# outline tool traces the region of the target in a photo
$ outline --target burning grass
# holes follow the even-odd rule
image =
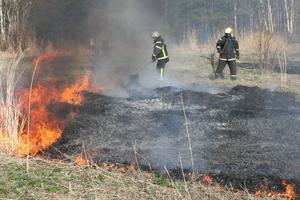
[[[285,191],[283,192],[279,192],[273,191],[271,190],[268,182],[267,181],[263,181],[260,187],[256,192],[255,195],[259,197],[264,197],[266,196],[276,198],[280,197],[289,199],[290,200],[295,200],[299,197],[297,192],[295,184],[291,183],[287,181],[283,180],[282,182],[282,186],[283,186]]]
[[[62,85],[55,81],[57,77],[52,77],[53,82],[35,82],[34,77],[43,76],[43,64],[53,60],[59,56],[64,55],[65,51],[53,51],[41,55],[34,59],[35,68],[32,80],[32,88],[28,89],[24,89],[16,91],[15,87],[18,79],[16,72],[17,67],[22,56],[16,56],[16,58],[11,60],[7,59],[1,62],[2,66],[1,80],[0,85],[1,89],[0,100],[0,147],[2,151],[21,156],[29,155],[34,155],[46,149],[60,138],[68,119],[67,117],[63,118],[58,117],[49,111],[50,107],[56,104],[66,104],[74,106],[79,106],[83,103],[84,99],[82,92],[87,91],[91,92],[97,90],[91,84],[89,75],[87,74],[73,83]],[[76,116],[76,112],[70,112],[70,118]]]
[[[264,187],[256,193],[256,197],[245,192],[232,190],[223,187],[214,182],[213,178],[207,175],[203,176],[202,183],[196,182],[191,182],[174,181],[170,177],[156,176],[151,173],[138,173],[134,164],[126,166],[106,163],[98,165],[93,164],[82,155],[77,155],[74,160],[80,167],[71,164],[50,162],[42,159],[35,158],[30,161],[32,165],[32,170],[28,173],[26,172],[25,161],[22,159],[13,159],[1,158],[0,171],[1,178],[0,183],[4,183],[0,186],[0,198],[54,198],[58,199],[67,198],[73,198],[110,199],[119,197],[123,199],[139,199],[143,198],[160,199],[255,199],[268,197],[295,199],[297,194],[294,185],[285,181],[282,184],[286,192],[272,192],[269,188]],[[49,108],[56,104],[66,104],[74,106],[80,106],[84,102],[84,98],[81,93],[86,90],[94,91],[95,89],[90,84],[89,76],[87,75],[71,84],[60,86],[54,83],[48,84],[35,84],[32,91],[26,90],[18,92],[19,102],[14,97],[14,87],[6,87],[7,89],[2,95],[0,120],[1,124],[1,147],[7,151],[23,156],[28,154],[35,155],[46,149],[59,139],[68,120],[68,117],[60,118],[49,111]],[[43,62],[49,61],[47,58],[61,55],[56,53],[52,54],[50,53],[33,62],[41,68]],[[31,97],[31,119],[29,133],[24,130],[28,123],[25,118],[28,116],[28,101],[30,95]],[[10,86],[14,86],[15,75],[9,80]],[[70,113],[70,118],[74,118],[77,112]],[[12,71],[14,75],[16,64],[12,64]],[[37,71],[42,74],[42,69]]]
[[[16,74],[16,70],[20,60],[23,57],[19,55],[15,55],[13,59],[2,58],[0,61],[1,62],[0,84],[0,148],[1,152],[10,153],[14,154],[18,151],[19,143],[19,135],[20,131],[24,129],[24,117],[21,111],[21,104],[20,100],[15,98],[14,93],[15,95],[15,88],[17,79]]]

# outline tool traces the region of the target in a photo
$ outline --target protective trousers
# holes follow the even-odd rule
[[[219,60],[219,63],[217,69],[215,73],[217,77],[219,77],[223,78],[224,76],[223,71],[226,65],[227,64],[228,64],[230,71],[230,76],[231,80],[236,80],[237,74],[237,67],[236,60],[230,61]]]
[[[163,81],[164,75],[164,74],[166,63],[164,60],[158,60],[157,65],[157,72],[159,73],[161,81],[162,79]]]

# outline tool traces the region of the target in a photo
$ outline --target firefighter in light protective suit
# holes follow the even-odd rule
[[[232,32],[233,32],[232,28],[229,27],[225,29],[225,34],[222,38],[217,41],[216,47],[219,54],[220,54],[219,59],[219,63],[216,71],[215,72],[215,77],[218,78],[224,78],[224,76],[223,71],[227,63],[229,65],[230,71],[230,79],[232,80],[236,80],[237,76],[237,68],[236,59],[239,59],[240,54],[239,51],[239,46],[238,42],[235,37],[232,36]]]
[[[157,59],[157,71],[160,75],[160,80],[163,80],[164,76],[164,72],[165,68],[167,62],[169,62],[169,57],[168,53],[167,46],[161,36],[157,31],[156,31],[152,33],[152,37],[154,41],[154,47],[152,56],[152,60],[154,63]]]

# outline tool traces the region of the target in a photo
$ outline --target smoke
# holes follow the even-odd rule
[[[93,74],[95,80],[98,84],[114,86],[110,88],[117,88],[129,79],[130,75],[135,74],[141,70],[151,60],[152,48],[152,40],[150,36],[152,31],[157,30],[164,34],[161,23],[163,12],[161,12],[162,7],[160,1],[134,0],[114,0],[110,1],[106,0],[69,0],[61,1],[57,0],[51,1],[42,0],[33,2],[31,15],[28,21],[33,31],[39,46],[44,47],[51,43],[54,48],[75,48],[80,46],[90,50],[90,55],[89,60],[91,61]]]
[[[93,50],[92,61],[94,76],[95,80],[100,84],[110,84],[119,85],[128,79],[129,75],[135,73],[141,69],[150,59],[152,47],[151,46],[151,36],[150,38],[151,27],[155,26],[154,20],[151,23],[151,14],[145,9],[140,9],[142,5],[135,0],[124,1],[116,0],[106,4],[104,8],[100,5],[95,10],[94,8],[88,20],[88,24],[92,33],[90,40]]]
[[[177,72],[173,70],[177,62],[172,53],[172,43],[168,34],[170,31],[166,30],[168,26],[164,26],[164,2],[157,0],[150,1],[146,0],[114,0],[110,1],[106,0],[66,0],[63,2],[56,0],[50,2],[45,0],[35,1],[29,21],[41,46],[51,42],[55,48],[72,48],[83,47],[89,51],[85,65],[91,67],[93,78],[97,84],[109,88],[108,95],[127,97],[127,87],[131,81],[132,75],[136,75],[137,82],[133,82],[129,87],[136,87],[140,83],[142,87],[152,89],[165,86],[172,86],[181,88],[186,87],[188,78],[182,78],[191,73],[187,71]],[[166,67],[166,76],[164,82],[159,82],[155,64],[145,65],[151,62],[151,57],[153,45],[150,35],[153,30],[160,31],[169,48],[170,56],[170,61]],[[209,87],[202,85],[202,88],[191,86],[192,89],[208,91]]]

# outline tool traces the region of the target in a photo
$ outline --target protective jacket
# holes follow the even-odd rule
[[[152,57],[154,61],[155,60],[167,62],[169,61],[169,57],[168,53],[167,46],[164,42],[164,40],[160,37],[159,37],[154,40],[154,46],[153,53]]]
[[[238,42],[235,37],[227,36],[223,36],[222,38],[218,40],[216,45],[218,53],[220,53],[220,60],[227,61],[232,61],[237,59],[235,58],[239,58],[239,46]]]

